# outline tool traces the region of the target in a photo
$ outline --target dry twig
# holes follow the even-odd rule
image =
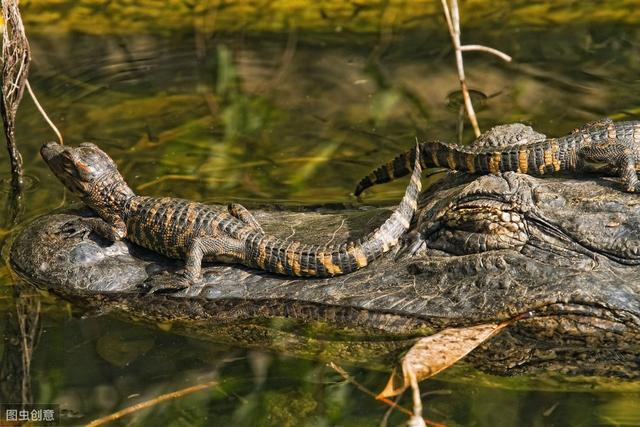
[[[480,51],[495,55],[506,62],[511,62],[512,58],[508,55],[501,51],[494,48],[489,47],[481,45],[464,45],[460,46],[460,51]]]
[[[455,51],[457,69],[466,111],[477,138],[481,133],[469,93],[465,75],[462,52],[465,51],[481,51],[495,55],[507,62],[512,61],[510,56],[496,49],[480,45],[461,45],[460,16],[457,0],[441,0],[447,24]]]
[[[28,80],[26,80],[26,87],[31,98],[40,113],[43,117],[47,123],[52,129],[56,135],[60,144],[64,143],[62,135],[58,129],[48,116],[46,112],[37,99],[35,94],[32,89]]]
[[[333,362],[331,362],[326,365],[328,366],[336,371],[346,381],[354,385],[357,389],[366,394],[374,398],[378,398],[376,394],[358,382],[352,377],[342,368]],[[388,405],[410,416],[413,416],[413,413],[409,410],[386,398],[382,398],[377,400],[379,400]]]
[[[1,87],[2,95],[2,101],[0,105],[8,151],[11,165],[12,181],[14,188],[21,187],[23,170],[22,158],[15,143],[15,119],[19,104],[22,98],[28,73],[30,58],[29,46],[18,8],[18,0],[2,0],[2,10],[4,22],[2,46],[2,83]]]
[[[23,169],[22,158],[15,142],[15,122],[18,108],[26,88],[39,111],[56,134],[60,143],[63,143],[62,135],[41,106],[29,84],[28,75],[30,60],[30,49],[18,7],[19,0],[2,0],[2,11],[4,23],[2,41],[2,83],[1,87],[2,99],[0,106],[11,166],[12,179],[15,189],[21,185]]]
[[[333,362],[331,362],[326,365],[333,369],[346,381],[353,385],[362,392],[388,405],[413,418],[416,416],[414,413],[393,401],[387,398],[383,398],[378,396],[373,392],[358,382],[342,368]],[[439,423],[426,419],[423,421],[428,425],[434,427],[443,427],[443,425]]]
[[[179,398],[186,395],[213,387],[218,386],[218,381],[212,381],[192,386],[179,390],[161,395],[153,399],[139,403],[104,417],[95,420],[87,424],[87,427],[95,427],[118,419],[130,414],[153,406],[159,403],[169,400]]]

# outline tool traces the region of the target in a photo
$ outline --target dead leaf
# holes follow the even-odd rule
[[[377,397],[378,399],[392,397],[401,393],[411,386],[412,380],[417,386],[417,381],[421,381],[434,375],[453,365],[481,344],[492,337],[506,326],[513,322],[511,320],[499,323],[483,324],[464,328],[448,328],[430,336],[419,339],[401,360],[402,378],[398,376],[395,368],[385,388]]]

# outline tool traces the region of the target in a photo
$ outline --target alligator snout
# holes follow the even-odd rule
[[[53,157],[61,152],[64,147],[54,141],[50,141],[43,144],[40,150],[41,155],[46,162],[50,161]]]

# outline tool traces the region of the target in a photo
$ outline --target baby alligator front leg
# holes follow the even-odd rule
[[[204,257],[234,259],[238,259],[242,257],[242,246],[240,242],[228,236],[205,236],[194,238],[190,244],[186,254],[184,271],[177,274],[172,274],[168,272],[159,273],[151,276],[144,282],[143,287],[148,293],[163,292],[172,292],[182,290],[195,285],[199,285],[203,282],[202,271],[202,262]]]
[[[70,238],[80,235],[83,240],[92,232],[96,232],[99,236],[111,241],[120,241],[126,237],[127,231],[125,223],[119,218],[113,218],[108,221],[98,217],[83,217],[79,218],[75,218],[67,222],[61,227],[60,231],[66,234]]]

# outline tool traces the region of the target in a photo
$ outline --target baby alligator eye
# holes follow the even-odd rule
[[[63,155],[61,161],[62,159],[62,163],[63,167],[68,168],[73,168],[74,166],[74,161],[69,157],[65,155]]]

